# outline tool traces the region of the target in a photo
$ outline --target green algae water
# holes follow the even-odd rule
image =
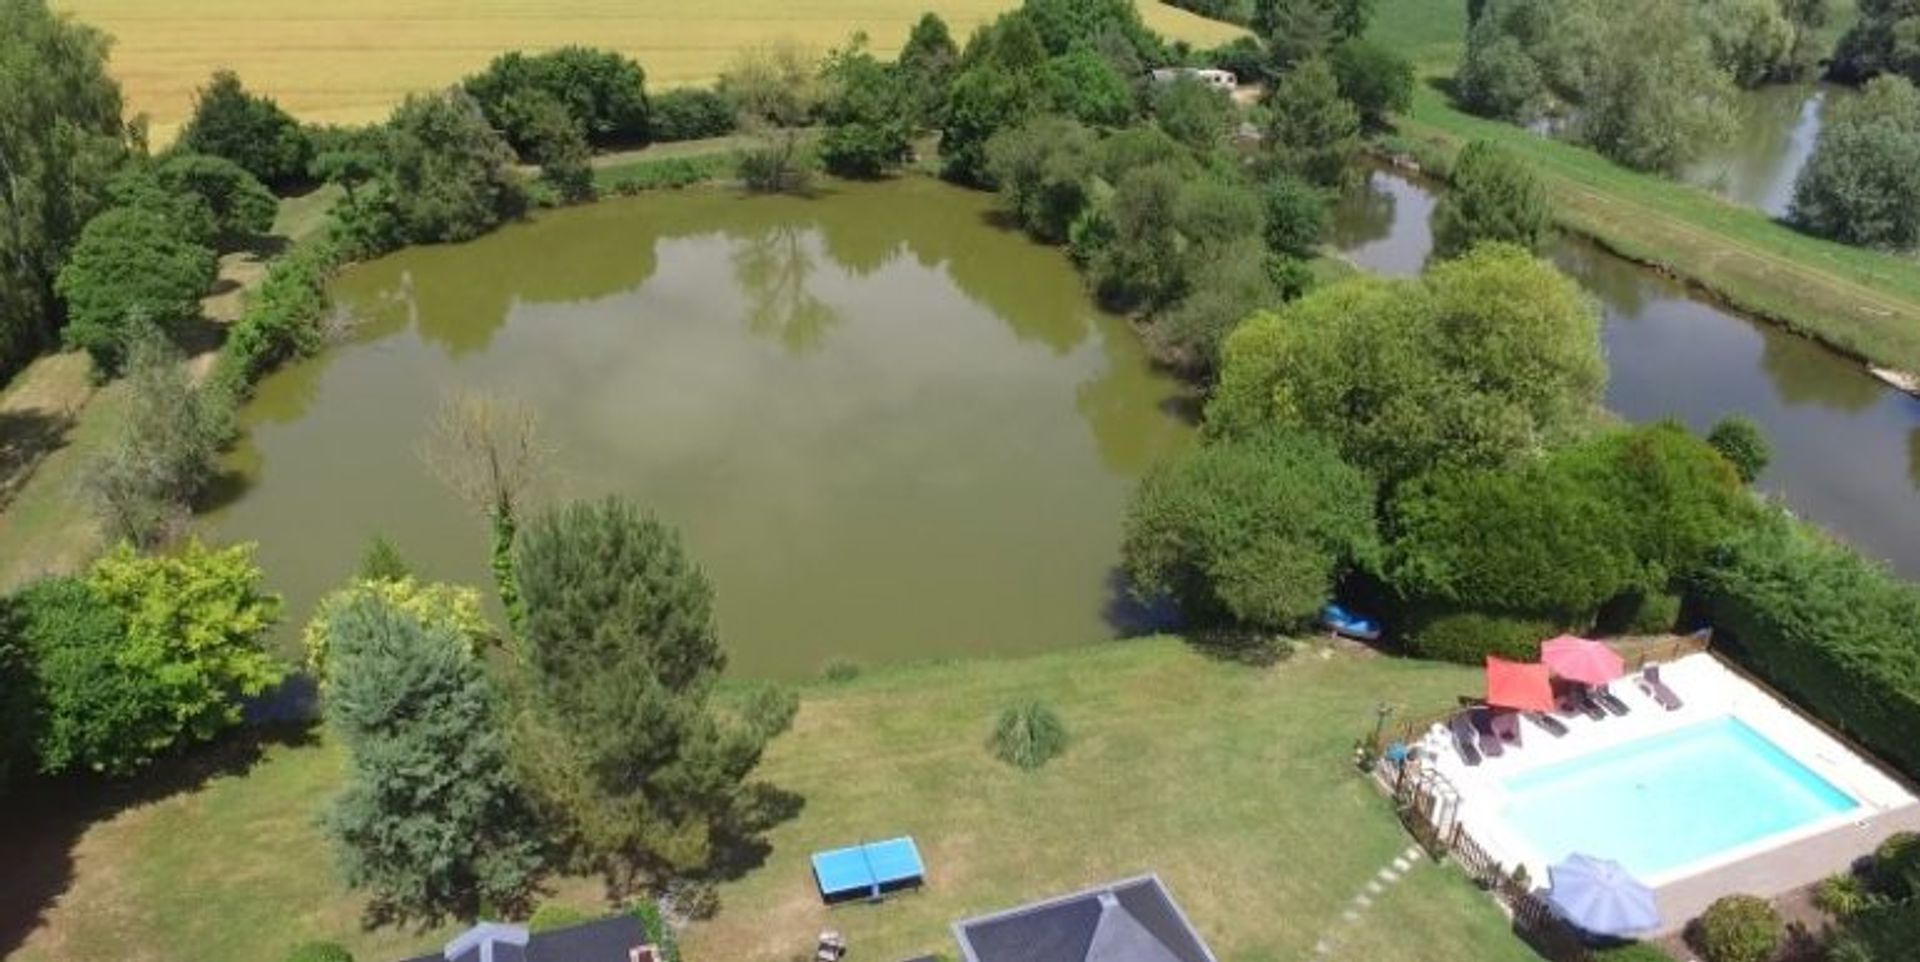
[[[535,408],[551,453],[533,504],[621,493],[675,526],[715,586],[721,634],[735,674],[792,677],[813,674],[832,658],[867,663],[1038,650],[1114,637],[1151,617],[1127,604],[1114,573],[1126,497],[1144,470],[1188,441],[1177,384],[1154,370],[1125,321],[1096,309],[1062,255],[996,225],[991,197],[912,177],[879,185],[832,185],[814,198],[752,198],[719,189],[652,195],[554,212],[469,244],[412,249],[350,270],[334,287],[335,304],[358,324],[348,342],[267,378],[246,410],[230,497],[204,520],[213,537],[259,542],[259,559],[297,626],[321,594],[349,578],[369,538],[385,533],[424,577],[487,585],[486,526],[437,481],[416,452],[437,405],[449,390],[476,389],[514,396]]]

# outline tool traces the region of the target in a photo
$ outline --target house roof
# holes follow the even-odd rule
[[[624,913],[594,921],[559,929],[527,934],[524,928],[483,922],[448,943],[442,952],[418,957],[407,962],[629,962],[629,950],[648,941],[638,917]],[[491,942],[490,960],[485,958],[487,942]]]
[[[953,928],[967,962],[1217,962],[1156,875],[1148,875],[956,923]]]

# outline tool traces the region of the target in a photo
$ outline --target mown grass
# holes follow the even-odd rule
[[[614,48],[638,58],[656,87],[710,80],[738,50],[787,38],[823,49],[844,43],[855,29],[868,32],[877,51],[890,54],[902,42],[912,22],[926,9],[941,13],[961,40],[976,26],[1016,4],[1017,0],[724,0],[693,4],[672,0],[340,0],[319,4],[277,0],[54,0],[54,5],[114,34],[114,70],[126,87],[130,109],[151,114],[158,141],[165,142],[190,109],[193,92],[217,66],[235,68],[251,88],[271,94],[306,120],[361,123],[382,118],[403,95],[447,85],[480,68],[497,52],[585,44]],[[1155,2],[1140,0],[1147,23],[1170,36],[1209,46],[1240,32]]]
[[[1455,109],[1436,84],[1455,70],[1464,44],[1464,4],[1453,0],[1382,0],[1372,36],[1416,60],[1427,82],[1417,89],[1413,108],[1400,124],[1405,134],[1455,148],[1472,139],[1492,139],[1525,157],[1546,180],[1555,201],[1556,219],[1563,228],[1592,238],[1624,256],[1653,265],[1700,286],[1738,308],[1772,320],[1868,362],[1904,370],[1920,370],[1920,265],[1905,257],[1837,244],[1802,234],[1756,210],[1721,199],[1705,189],[1625,169],[1588,150],[1534,135],[1514,126],[1472,116]],[[1850,9],[1837,12],[1835,31],[1851,17]]]
[[[960,917],[1136,873],[1159,872],[1221,958],[1247,962],[1307,959],[1323,937],[1336,946],[1326,959],[1377,962],[1518,962],[1532,958],[1491,902],[1447,868],[1421,863],[1352,923],[1341,918],[1355,896],[1407,843],[1388,806],[1349,766],[1349,752],[1383,697],[1417,711],[1439,706],[1476,683],[1468,669],[1385,659],[1307,658],[1266,671],[1209,660],[1172,638],[1096,646],[1025,659],[940,664],[882,670],[807,689],[795,729],[774,744],[760,775],[806,800],[798,816],[772,831],[767,861],[721,887],[721,911],[686,932],[688,959],[781,962],[808,953],[820,927],[839,928],[862,959],[893,960],[927,952],[955,954],[947,924]],[[380,962],[434,949],[447,931],[360,930],[360,901],[340,886],[316,820],[339,785],[344,758],[325,743],[270,746],[251,768],[118,813],[85,829],[72,847],[73,876],[16,956],[22,962],[112,962],[134,954],[144,962],[271,962],[302,939],[337,938],[365,962]],[[819,848],[899,833],[914,834],[928,863],[927,887],[880,904],[824,909],[813,889],[806,855]],[[1028,697],[1046,699],[1072,732],[1067,752],[1036,773],[1021,772],[992,759],[984,742],[1000,708]],[[575,883],[573,903],[590,904],[589,888]]]

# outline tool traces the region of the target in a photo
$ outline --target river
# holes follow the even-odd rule
[[[1773,443],[1774,459],[1758,486],[1781,497],[1797,513],[1845,538],[1866,554],[1888,560],[1907,578],[1920,578],[1920,400],[1886,387],[1857,366],[1808,341],[1723,309],[1679,284],[1578,239],[1561,239],[1550,250],[1551,259],[1582,282],[1604,308],[1603,340],[1610,364],[1606,406],[1635,422],[1674,418],[1701,432],[1725,415],[1742,413],[1759,423]],[[1418,274],[1431,248],[1428,220],[1436,197],[1430,188],[1389,171],[1373,171],[1364,186],[1343,197],[1336,213],[1332,242],[1361,267],[1388,275]]]
[[[830,185],[821,199],[744,198],[724,189],[661,193],[553,212],[466,245],[416,248],[347,271],[332,294],[361,324],[349,342],[266,378],[243,414],[246,441],[232,462],[239,483],[205,524],[220,539],[256,541],[271,587],[286,594],[290,621],[303,622],[318,595],[345,581],[374,533],[389,535],[423,576],[486,585],[486,527],[437,482],[415,452],[437,402],[450,387],[478,388],[519,397],[536,409],[553,452],[537,502],[622,493],[675,526],[716,587],[720,631],[735,673],[786,678],[815,674],[832,658],[862,662],[1022,652],[1089,642],[1143,625],[1114,578],[1125,499],[1142,471],[1189,439],[1177,383],[1155,372],[1126,322],[1095,308],[1067,259],[994,224],[992,197],[913,177],[884,185]]]
[[[1736,203],[1755,207],[1773,216],[1784,217],[1790,207],[1795,180],[1812,153],[1822,125],[1835,105],[1856,94],[1852,87],[1830,84],[1772,85],[1740,92],[1737,107],[1738,128],[1735,137],[1689,168],[1685,179],[1707,188]]]

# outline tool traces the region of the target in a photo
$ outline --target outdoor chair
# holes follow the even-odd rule
[[[1502,741],[1494,732],[1491,726],[1492,713],[1485,709],[1474,709],[1470,714],[1472,728],[1477,735],[1477,743],[1480,753],[1487,758],[1496,758],[1502,756],[1504,751]]]
[[[1589,696],[1591,700],[1599,705],[1606,712],[1615,716],[1626,716],[1631,710],[1630,706],[1611,692],[1604,686],[1594,686],[1589,689]]]
[[[1469,766],[1476,766],[1481,763],[1482,758],[1475,745],[1476,738],[1469,712],[1464,711],[1455,714],[1449,721],[1448,726],[1456,750],[1465,764]]]
[[[1682,700],[1661,680],[1658,665],[1648,665],[1643,670],[1637,680],[1639,687],[1658,704],[1669,711],[1677,710],[1683,706]]]
[[[1569,731],[1566,725],[1552,715],[1541,712],[1526,712],[1523,717],[1556,738],[1565,736]]]

